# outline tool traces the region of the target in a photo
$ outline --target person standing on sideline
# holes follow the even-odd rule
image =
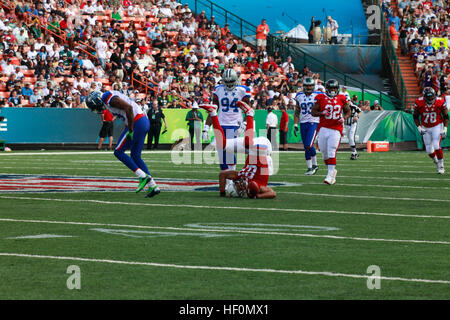
[[[287,137],[289,128],[289,118],[288,114],[284,105],[282,105],[279,109],[283,112],[282,113],[279,126],[280,134],[280,146],[284,147],[283,148],[283,151],[287,151],[288,149]]]
[[[327,29],[328,27],[331,31],[331,38],[330,43],[333,44],[337,44],[338,28],[339,26],[336,20],[332,19],[331,15],[330,17],[329,15],[327,19],[328,20],[327,25]]]
[[[115,157],[119,160],[131,170],[132,170],[139,179],[139,183],[136,192],[142,191],[148,183],[149,186],[146,197],[152,197],[160,193],[160,189],[150,174],[146,163],[142,160],[141,155],[144,145],[146,136],[150,126],[149,120],[139,105],[138,105],[129,97],[117,91],[92,91],[87,95],[86,102],[86,106],[93,112],[100,113],[106,108],[115,116],[123,120],[126,126],[120,137],[114,152]],[[125,153],[130,148],[130,157]]]
[[[152,149],[153,137],[155,141],[153,149],[158,149],[159,141],[160,134],[162,125],[161,118],[164,122],[165,128],[167,131],[167,125],[166,121],[165,116],[158,104],[158,102],[155,98],[153,101],[152,107],[147,111],[147,115],[150,121],[150,129],[148,134],[147,145],[148,150]]]
[[[266,119],[267,138],[272,142],[272,137],[276,138],[276,132],[278,123],[278,119],[276,115],[273,112],[273,110],[270,106],[268,109],[268,113]]]
[[[359,117],[362,111],[357,104],[357,97],[355,94],[352,99],[348,100],[351,111],[351,115],[344,123],[348,138],[350,148],[352,152],[350,160],[356,160],[359,156],[356,147],[356,143],[355,139],[357,128]]]
[[[98,149],[99,150],[101,150],[105,138],[108,137],[109,139],[109,145],[108,150],[112,150],[113,138],[113,122],[116,118],[115,116],[111,114],[111,112],[106,109],[104,109],[101,115],[102,119],[102,126],[99,134]]]
[[[262,20],[261,24],[257,27],[256,34],[257,49],[258,53],[264,52],[266,51],[267,41],[267,35],[269,34],[270,30],[270,29],[266,22],[266,19],[262,19]]]
[[[192,106],[192,109],[187,113],[186,117],[186,121],[188,121],[189,130],[190,138],[190,144],[191,150],[194,150],[194,136],[195,134],[196,144],[199,144],[201,147],[201,136],[203,120],[203,116],[199,111],[199,107],[198,105],[195,101]]]

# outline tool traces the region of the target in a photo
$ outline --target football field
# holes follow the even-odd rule
[[[173,300],[206,299],[281,299],[285,300],[320,299],[450,299],[450,172],[440,176],[425,152],[362,153],[357,161],[350,161],[350,153],[338,152],[337,185],[331,186],[322,183],[327,171],[319,154],[319,172],[314,176],[305,176],[304,152],[277,153],[279,170],[269,181],[278,196],[273,200],[231,199],[218,197],[218,164],[176,163],[170,152],[144,152],[143,158],[163,191],[157,197],[145,198],[145,192],[135,193],[137,181],[133,174],[109,152],[18,151],[0,154],[0,299],[168,299]],[[189,153],[190,160],[194,161],[194,155]],[[443,154],[449,160],[449,151]]]

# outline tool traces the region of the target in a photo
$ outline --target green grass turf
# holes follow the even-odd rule
[[[274,187],[279,196],[273,200],[226,199],[218,197],[218,192],[164,192],[151,199],[144,199],[144,193],[124,192],[34,193],[0,193],[0,295],[0,299],[413,299],[450,299],[450,175],[438,175],[434,165],[424,152],[362,153],[359,161],[349,161],[349,153],[339,152],[337,185],[333,186],[324,185],[325,167],[321,161],[318,175],[306,178],[304,154],[291,152],[279,154],[279,171],[269,181],[299,183],[294,187]],[[87,153],[27,152],[0,155],[0,173],[114,177],[134,177],[110,152]],[[172,164],[170,153],[145,153],[143,157],[155,178],[201,179],[216,180],[218,175],[218,166],[214,164]],[[247,232],[207,230],[188,226],[197,223],[261,224],[332,227],[339,229],[316,231],[265,226],[276,231],[251,229]],[[406,281],[383,279],[379,290],[367,289],[366,269],[372,265],[380,266],[382,277],[401,278]],[[71,264],[79,266],[81,273],[81,290],[69,290],[65,284],[69,276],[66,271]],[[92,230],[100,228],[138,231],[191,233],[195,235],[113,234]],[[17,239],[10,238],[40,234],[67,235],[71,238]],[[316,274],[269,272],[265,270],[306,271]],[[410,279],[442,280],[448,283],[415,282]],[[194,234],[216,234],[222,237],[201,237]],[[28,254],[36,257],[10,256],[1,254]],[[131,262],[163,264],[158,266],[137,264]],[[86,258],[90,261],[78,261],[71,258]],[[238,270],[225,270],[219,268],[238,268]],[[362,277],[347,277],[343,275],[358,275]],[[214,269],[187,267],[209,267]]]

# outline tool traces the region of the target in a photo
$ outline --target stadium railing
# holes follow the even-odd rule
[[[387,104],[393,104],[396,109],[401,109],[405,106],[402,99],[399,99],[366,84],[344,73],[296,47],[293,46],[283,39],[278,36],[273,34],[269,34],[267,40],[267,50],[269,55],[273,55],[277,51],[284,60],[290,55],[297,70],[301,70],[304,66],[308,66],[310,70],[321,75],[321,79],[325,81],[332,78],[336,79],[345,86],[349,87],[353,87],[361,90],[361,96],[362,100],[379,100],[380,105]],[[181,3],[193,4],[193,11],[197,14],[204,10],[209,19],[214,16],[217,23],[222,26],[227,23],[231,32],[252,47],[256,47],[256,30],[257,26],[243,19],[222,7],[209,0],[177,0]]]

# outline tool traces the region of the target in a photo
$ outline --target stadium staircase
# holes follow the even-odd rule
[[[389,74],[396,91],[396,95],[400,98],[403,110],[410,112],[412,109],[415,98],[420,94],[420,89],[418,85],[418,80],[414,72],[414,67],[409,57],[401,56],[401,52],[400,48],[396,49],[393,46],[390,35],[388,24],[381,9],[381,0],[361,0],[367,16],[367,7],[375,5],[380,8],[381,34],[381,41],[383,48],[383,53],[384,65],[389,66],[386,70]],[[398,13],[398,0],[391,0],[392,5]]]
[[[400,67],[408,94],[408,98],[413,101],[421,94],[421,89],[419,85],[419,80],[416,75],[414,66],[409,56],[401,56],[400,43],[396,52],[400,65]],[[391,6],[398,15],[398,0],[391,0]]]

